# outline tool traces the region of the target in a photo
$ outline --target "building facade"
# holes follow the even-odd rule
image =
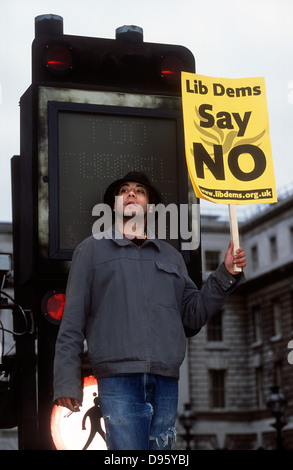
[[[257,215],[239,224],[240,244],[246,250],[247,264],[245,271],[246,280],[226,301],[224,307],[200,332],[197,336],[189,340],[188,349],[189,390],[190,404],[196,416],[192,429],[192,445],[194,449],[233,449],[242,450],[265,449],[277,449],[276,429],[272,426],[276,421],[267,405],[273,386],[279,386],[287,401],[283,419],[286,423],[282,430],[278,445],[288,449],[293,449],[293,367],[289,358],[289,343],[293,338],[293,196],[291,195],[270,206]],[[203,215],[201,224],[203,281],[223,259],[228,245],[230,234],[229,221],[221,220],[217,217]]]
[[[8,356],[13,357],[15,354],[15,344],[13,335],[9,332],[13,331],[13,324],[12,311],[9,309],[2,308],[3,304],[2,301],[6,304],[6,299],[0,294],[0,352],[1,356],[0,367],[0,421],[1,425],[0,432],[0,450],[17,450],[18,446],[18,436],[17,427],[11,427],[2,429],[2,413],[5,413],[5,408],[7,404],[7,397],[6,393],[7,387],[7,375],[1,367],[4,362],[3,357]],[[0,222],[0,260],[8,255],[10,259],[12,269],[6,274],[4,279],[0,268],[0,275],[1,291],[4,291],[13,298],[14,293],[13,286],[13,258],[12,229],[12,223]],[[1,331],[3,327],[6,331]]]

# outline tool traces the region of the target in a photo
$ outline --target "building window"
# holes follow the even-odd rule
[[[209,370],[210,384],[210,408],[225,408],[225,370],[220,370]]]
[[[274,336],[281,336],[282,331],[281,326],[281,307],[280,302],[278,299],[274,299],[272,303],[273,316]]]
[[[258,268],[259,264],[258,259],[258,249],[256,245],[253,245],[251,249],[251,256],[252,268],[253,270]]]
[[[220,251],[205,251],[205,265],[206,271],[213,271],[217,269],[220,263]]]
[[[253,336],[253,341],[256,342],[261,342],[262,338],[261,331],[261,318],[260,307],[257,305],[252,308],[252,316]]]
[[[293,293],[291,290],[291,302],[290,307],[291,315],[292,329],[293,327]]]
[[[277,241],[276,236],[271,236],[269,240],[270,248],[270,258],[272,262],[276,260],[277,260]]]
[[[290,239],[291,251],[293,251],[293,226],[291,227],[290,228]]]
[[[210,341],[222,341],[223,339],[223,330],[222,323],[223,315],[223,311],[222,309],[216,313],[209,321],[207,325],[207,340]]]
[[[275,384],[276,384],[280,387],[284,386],[283,385],[283,380],[282,365],[282,361],[280,360],[281,361],[276,361],[274,364],[274,370],[275,380]]]
[[[255,376],[256,396],[256,404],[258,408],[263,408],[265,403],[264,401],[263,384],[263,372],[261,367],[257,367],[255,370]]]

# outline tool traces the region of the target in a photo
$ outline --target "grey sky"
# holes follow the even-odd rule
[[[127,24],[134,24],[143,28],[145,41],[184,45],[192,51],[196,60],[197,73],[217,77],[233,78],[256,77],[265,77],[270,125],[270,130],[277,191],[293,184],[293,177],[293,0],[249,0],[245,2],[234,0],[149,0],[145,2],[134,0],[82,0],[50,0],[50,2],[42,0],[0,0],[0,189],[0,221],[8,221],[12,220],[11,205],[10,158],[19,153],[19,99],[31,83],[31,44],[34,38],[34,18],[40,14],[53,13],[64,17],[64,34],[111,38],[115,38],[115,28]]]

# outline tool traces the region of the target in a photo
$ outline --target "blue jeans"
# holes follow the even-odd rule
[[[133,374],[121,374],[108,378],[98,379],[98,386],[100,406],[106,427],[106,442],[108,450],[170,450],[176,434],[174,426],[176,418],[178,399],[178,380],[153,374],[135,373]]]

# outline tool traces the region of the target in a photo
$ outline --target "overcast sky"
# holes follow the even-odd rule
[[[19,99],[31,83],[31,44],[34,38],[34,18],[39,15],[51,13],[62,16],[64,21],[64,34],[109,38],[114,40],[116,28],[123,25],[137,25],[143,28],[145,41],[183,45],[190,49],[195,56],[197,73],[214,77],[234,78],[265,77],[276,185],[279,192],[293,185],[293,0],[184,0],[150,0],[146,1],[132,0],[9,0],[0,0],[0,189],[0,221],[12,221],[11,208],[10,158],[19,153]],[[212,203],[207,203],[213,206],[219,206]]]

